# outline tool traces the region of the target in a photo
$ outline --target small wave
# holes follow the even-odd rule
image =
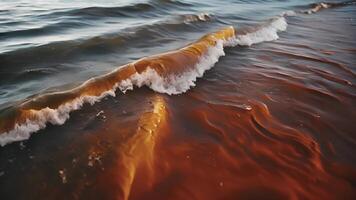
[[[106,17],[127,16],[131,13],[135,13],[144,12],[152,10],[154,10],[155,7],[153,5],[146,3],[139,3],[137,4],[120,7],[90,7],[72,10],[67,13],[68,15],[77,16],[94,16],[98,17],[99,16]]]
[[[320,3],[316,4],[313,6],[314,7],[308,10],[302,11],[302,13],[306,14],[310,14],[315,13],[321,10],[322,9],[330,8],[333,4],[327,3]]]
[[[316,13],[324,9],[332,8],[337,7],[345,6],[349,5],[353,5],[356,4],[356,1],[348,1],[346,2],[333,3],[329,2],[323,2],[312,4],[310,9],[299,11],[302,13],[307,14],[311,14]]]
[[[48,122],[54,125],[62,125],[69,117],[69,112],[80,109],[85,103],[93,104],[99,101],[106,96],[115,96],[116,88],[124,92],[136,86],[139,87],[145,85],[158,92],[169,94],[178,94],[187,91],[190,87],[194,86],[197,78],[202,76],[205,71],[209,69],[217,62],[219,57],[224,55],[223,47],[234,45],[234,38],[235,34],[233,26],[205,36],[196,42],[181,49],[174,51],[154,56],[148,57],[126,65],[106,75],[88,80],[80,86],[68,91],[52,93],[36,96],[28,100],[13,108],[15,110],[5,117],[0,122],[0,127],[2,134],[0,134],[0,145],[3,146],[9,143],[28,139],[32,133],[44,128]]]
[[[178,6],[193,6],[193,5],[186,2],[184,2],[176,0],[151,0],[150,2],[154,4],[168,4]]]
[[[34,45],[26,48],[16,49],[12,51],[8,51],[0,54],[0,61],[3,65],[12,66],[17,69],[26,67],[28,65],[38,65],[38,59],[33,59],[35,55],[41,55],[41,62],[46,63],[55,63],[76,58],[84,55],[112,53],[129,45],[131,46],[145,42],[148,46],[150,41],[161,38],[168,33],[175,33],[182,31],[189,31],[193,29],[195,23],[211,21],[214,19],[212,15],[207,13],[201,13],[199,14],[194,14],[173,16],[171,19],[159,21],[152,24],[145,24],[134,27],[126,28],[115,34],[112,33],[89,38],[78,39],[74,40],[56,41],[41,45]],[[65,29],[69,27],[62,27],[62,23],[44,27],[34,30],[27,30],[15,35],[16,36],[30,36],[33,34],[45,33],[58,28]],[[0,37],[5,36],[0,33]],[[71,23],[68,25],[76,25]],[[13,34],[8,34],[13,37]],[[152,40],[147,40],[149,38]]]
[[[253,44],[269,41],[277,40],[279,37],[277,33],[281,31],[285,31],[287,28],[287,24],[286,19],[282,16],[275,18],[260,26],[253,28],[244,32],[237,33],[237,44],[243,46],[250,46]]]
[[[205,22],[206,21],[210,21],[212,19],[212,15],[211,15],[207,13],[201,13],[197,15],[184,15],[183,18],[185,23],[188,23],[201,21]]]
[[[91,17],[95,17],[95,19],[109,17],[127,17],[136,15],[141,14],[155,10],[155,5],[147,3],[136,3],[138,4],[133,4],[124,6],[114,7],[91,7],[77,8],[68,10],[56,11],[44,14],[38,15],[39,18],[48,18],[60,16],[66,16],[79,17],[83,19],[87,19]]]
[[[27,79],[29,77],[36,77],[45,76],[58,72],[56,69],[52,68],[33,68],[31,69],[27,69],[21,72],[14,77],[17,79]]]
[[[172,8],[178,9],[176,8],[191,6],[191,4],[185,3],[179,1],[165,0],[161,0],[157,1],[153,0],[154,1],[149,1],[145,3],[136,3],[124,6],[114,7],[92,7],[78,8],[69,10],[52,12],[47,14],[39,15],[39,17],[45,17],[68,16],[79,17],[83,19],[93,19],[97,20],[98,18],[113,17],[133,17],[142,16],[148,13],[157,14],[157,12],[164,12]]]
[[[35,28],[25,29],[20,29],[9,31],[4,32],[0,32],[0,39],[5,39],[17,37],[27,37],[45,35],[53,34],[58,33],[58,31],[64,30],[68,30],[69,28],[73,28],[78,29],[79,27],[88,26],[88,24],[82,22],[74,21],[70,21],[66,22],[60,22]]]

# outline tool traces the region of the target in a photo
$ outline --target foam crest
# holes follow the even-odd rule
[[[285,31],[287,28],[287,24],[286,19],[282,16],[275,18],[258,28],[252,32],[249,32],[245,34],[239,35],[236,36],[236,41],[238,45],[245,46],[250,46],[253,44],[261,43],[261,42],[277,40],[279,38],[278,33],[278,32]]]
[[[70,112],[77,110],[79,110],[86,102],[92,105],[99,101],[103,98],[109,95],[111,96],[115,96],[115,89],[117,86],[111,90],[107,91],[103,93],[99,96],[83,96],[76,98],[72,101],[59,106],[57,109],[52,109],[48,107],[44,108],[40,110],[30,110],[26,112],[29,117],[25,122],[20,124],[16,123],[14,128],[8,132],[0,134],[0,145],[5,147],[5,145],[13,142],[26,140],[32,135],[30,134],[45,128],[48,123],[55,125],[60,125],[64,124],[66,120],[70,118]]]
[[[121,82],[119,86],[120,90],[124,92],[131,90],[136,86],[138,87],[147,86],[153,90],[160,93],[165,93],[169,95],[176,94],[180,94],[185,92],[191,88],[195,86],[195,82],[198,78],[203,76],[204,72],[212,68],[218,60],[220,56],[224,56],[225,54],[223,48],[223,41],[219,39],[215,46],[209,48],[206,54],[202,56],[197,64],[191,69],[180,74],[175,74],[164,77],[160,76],[154,69],[149,68],[140,74],[136,73],[129,78]],[[231,45],[231,43],[226,43],[226,45]]]

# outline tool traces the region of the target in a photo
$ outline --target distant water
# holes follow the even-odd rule
[[[228,0],[224,1],[172,0],[113,1],[63,0],[2,0],[0,5],[0,196],[5,199],[356,199],[356,193],[356,13],[356,1],[325,2],[302,0],[275,1],[271,0]]]

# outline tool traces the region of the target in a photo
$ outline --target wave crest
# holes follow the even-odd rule
[[[346,2],[333,3],[329,2],[323,2],[312,4],[310,9],[301,11],[299,12],[306,14],[311,14],[316,13],[324,9],[332,8],[337,7],[345,6],[349,5],[353,5],[356,4],[356,1],[348,1]]]
[[[154,56],[148,57],[126,65],[106,75],[88,80],[80,86],[71,90],[57,93],[52,93],[40,95],[22,103],[16,109],[15,115],[9,116],[5,116],[8,121],[0,123],[0,130],[3,132],[0,135],[0,145],[3,146],[9,143],[28,139],[32,133],[45,128],[47,123],[55,125],[61,125],[70,117],[69,112],[80,109],[86,103],[94,104],[109,95],[114,96],[117,89],[123,92],[134,88],[134,86],[141,87],[145,85],[157,92],[169,94],[178,94],[187,91],[190,87],[195,86],[196,79],[201,76],[217,62],[219,57],[224,55],[223,46],[232,46],[235,34],[233,26],[216,32],[205,36],[196,42],[181,49],[174,51]]]
[[[239,45],[244,46],[250,46],[253,44],[269,41],[277,40],[279,37],[277,33],[281,31],[285,31],[287,28],[287,24],[286,19],[282,16],[279,17],[274,19],[273,19],[261,26],[252,31],[247,31],[249,32],[239,34],[236,36],[237,42]]]

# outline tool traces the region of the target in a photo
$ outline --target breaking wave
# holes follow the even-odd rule
[[[117,88],[124,93],[137,87],[147,86],[153,90],[160,93],[165,93],[169,95],[183,93],[195,86],[197,78],[202,77],[205,71],[209,70],[218,61],[219,57],[224,56],[224,47],[238,45],[253,44],[265,41],[269,41],[277,39],[276,35],[278,31],[285,30],[286,23],[284,18],[279,18],[270,21],[255,29],[254,32],[248,32],[236,34],[234,27],[228,27],[217,32],[206,35],[196,42],[178,50],[144,58],[133,63],[127,64],[108,74],[88,80],[80,86],[71,90],[62,92],[52,93],[36,96],[11,109],[5,117],[6,121],[4,119],[0,124],[0,128],[3,133],[0,136],[0,145],[3,146],[9,143],[28,139],[32,133],[45,128],[47,123],[55,125],[62,125],[70,116],[70,112],[80,109],[86,102],[92,105],[107,96],[115,96]],[[255,37],[260,35],[265,34],[266,30],[272,32],[264,37]]]
[[[287,29],[287,24],[286,17],[296,15],[296,13],[313,13],[319,11],[320,9],[351,4],[349,3],[324,3],[316,4],[310,11],[306,12],[288,11],[278,16],[256,26],[248,27],[235,30],[232,26],[206,35],[197,41],[180,49],[157,55],[146,57],[134,62],[120,67],[108,74],[90,79],[79,86],[70,90],[43,94],[31,97],[25,101],[1,110],[0,115],[0,145],[3,146],[12,142],[25,140],[29,138],[31,134],[45,128],[48,123],[55,125],[62,125],[70,116],[70,112],[80,109],[86,102],[92,105],[107,96],[115,96],[118,89],[123,93],[136,87],[146,86],[157,92],[172,95],[183,93],[195,86],[197,78],[202,77],[205,71],[213,67],[220,57],[225,55],[224,47],[229,46],[248,46],[267,41],[272,41],[279,38],[278,33]],[[210,15],[202,13],[203,14],[184,16],[186,23],[197,21],[206,21],[211,19]]]
[[[128,90],[132,90],[135,86],[140,87],[145,85],[157,92],[169,94],[178,94],[187,91],[190,87],[194,86],[197,78],[202,76],[205,71],[209,69],[217,62],[219,57],[225,55],[223,50],[224,46],[229,46],[234,45],[234,39],[235,35],[233,26],[205,36],[196,42],[181,49],[174,51],[141,59],[133,63],[127,64],[108,74],[88,80],[80,86],[68,91],[40,95],[24,102],[11,110],[0,123],[0,128],[3,133],[0,136],[0,145],[3,146],[9,143],[28,139],[32,133],[44,128],[48,122],[54,125],[62,125],[69,117],[70,112],[81,108],[83,104],[88,103],[92,105],[107,96],[115,96],[115,91],[118,89],[124,93]]]
[[[192,5],[178,1],[171,1],[153,0],[145,3],[136,3],[124,6],[112,7],[87,7],[65,11],[60,11],[48,13],[39,16],[45,18],[57,16],[70,16],[79,17],[85,19],[92,17],[98,18],[115,17],[133,17],[138,15],[143,16],[149,13],[154,14],[158,12],[166,12],[166,11],[174,8],[175,9],[182,7],[183,8]]]

